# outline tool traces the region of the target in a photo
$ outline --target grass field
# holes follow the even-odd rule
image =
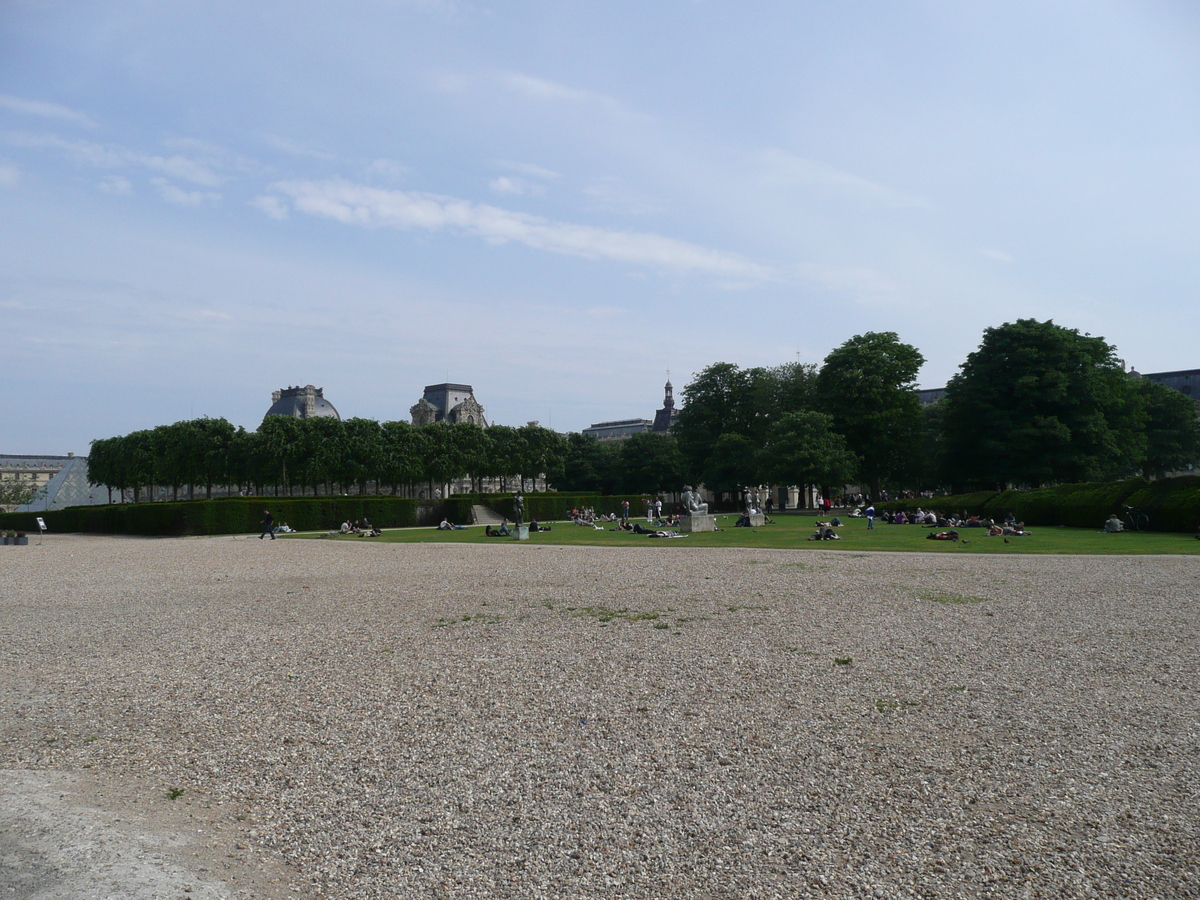
[[[1105,534],[1099,530],[1058,527],[1034,528],[1028,537],[986,537],[980,529],[960,529],[960,542],[934,542],[926,537],[937,529],[916,526],[878,524],[868,531],[865,519],[844,519],[848,523],[838,529],[840,541],[809,541],[816,520],[810,515],[776,515],[776,524],[753,529],[733,527],[736,515],[718,515],[717,523],[722,532],[691,534],[683,538],[666,540],[611,530],[611,522],[601,531],[565,523],[552,523],[552,532],[532,534],[528,544],[551,545],[624,546],[665,548],[686,547],[788,549],[827,549],[857,552],[871,551],[996,554],[1200,554],[1200,542],[1193,535],[1172,533],[1133,533]],[[295,535],[299,539],[323,538],[338,541],[401,543],[512,543],[512,538],[488,538],[482,526],[471,526],[462,531],[443,532],[431,527],[386,530],[380,538],[311,534]]]

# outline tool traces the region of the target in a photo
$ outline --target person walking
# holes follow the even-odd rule
[[[270,535],[271,540],[275,540],[274,525],[274,520],[273,516],[269,510],[263,509],[264,519],[262,520],[263,530],[259,538],[260,540],[267,535]]]
[[[868,530],[872,530],[874,525],[875,511],[873,504],[867,506],[865,512]]]

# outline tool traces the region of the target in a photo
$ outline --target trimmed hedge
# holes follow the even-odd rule
[[[1171,532],[1193,532],[1200,524],[1200,476],[1184,476],[1151,482],[1138,477],[1124,481],[1069,484],[1027,491],[979,492],[970,494],[887,502],[879,505],[893,512],[902,509],[908,511],[926,507],[945,512],[965,511],[971,514],[1001,520],[1011,513],[1026,525],[1100,528],[1111,513],[1122,514],[1124,505],[1139,509],[1149,517],[1149,530]]]
[[[343,521],[369,518],[372,524],[382,527],[410,527],[418,524],[418,500],[381,496],[359,497],[297,498],[225,498],[216,500],[72,507],[62,510],[39,513],[12,513],[0,515],[0,528],[37,533],[36,517],[43,516],[50,532],[63,533],[72,532],[163,536],[259,533],[264,509],[271,510],[277,524],[287,523],[297,531],[335,530]]]
[[[572,508],[593,507],[598,514],[621,513],[623,500],[629,500],[631,516],[644,516],[644,498],[655,499],[653,494],[603,495],[596,493],[571,493],[550,492],[524,495],[525,507],[525,521],[536,520],[542,522],[567,519]],[[471,506],[476,505],[487,506],[511,521],[515,518],[513,511],[513,493],[500,494],[454,495],[445,500],[446,515],[449,520],[457,524],[469,524],[471,520]]]

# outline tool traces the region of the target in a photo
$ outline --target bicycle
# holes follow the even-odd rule
[[[1137,509],[1129,506],[1125,506],[1125,515],[1123,521],[1126,530],[1142,532],[1148,529],[1149,520],[1148,516]]]

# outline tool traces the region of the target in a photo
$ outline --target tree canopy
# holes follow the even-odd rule
[[[895,332],[869,333],[851,338],[827,356],[816,378],[816,392],[819,409],[831,417],[834,430],[844,436],[849,450],[858,458],[860,475],[877,497],[882,481],[903,477],[911,467],[920,430],[920,404],[916,394],[916,377],[925,359],[915,347],[901,342]]]
[[[1103,340],[1048,322],[1025,319],[984,330],[982,342],[947,385],[943,423],[946,474],[955,485],[992,486],[1011,484],[1038,486],[1046,483],[1100,480],[1128,473],[1136,464],[1141,421],[1132,399],[1129,382],[1112,346]]]

